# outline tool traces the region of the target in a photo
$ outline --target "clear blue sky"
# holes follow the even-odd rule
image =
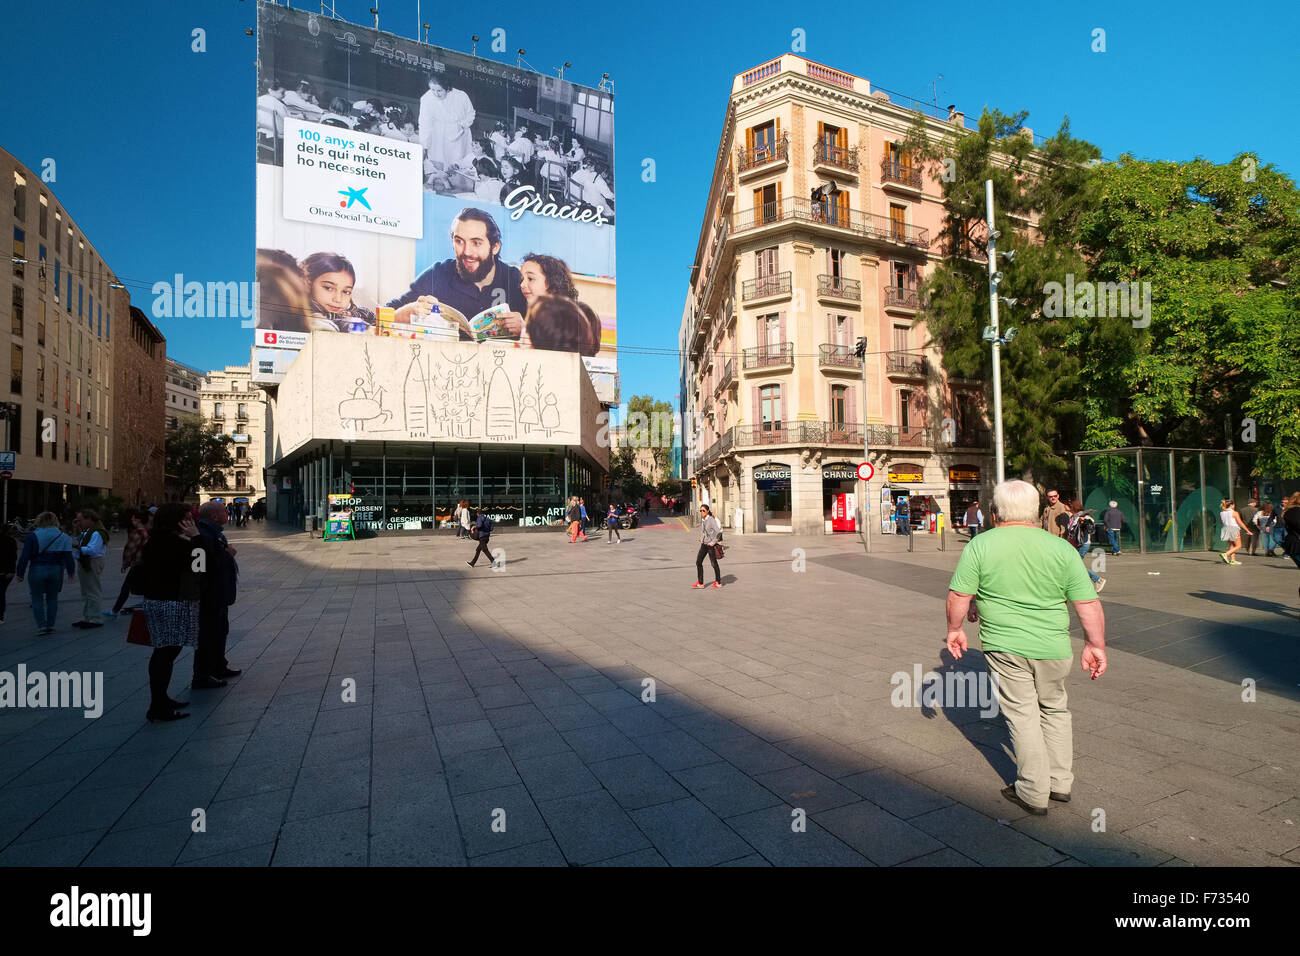
[[[510,49],[527,48],[526,60],[543,73],[571,60],[568,78],[594,86],[605,71],[614,79],[618,214],[618,327],[624,396],[646,392],[677,405],[676,333],[732,75],[790,50],[792,29],[805,30],[808,57],[869,79],[874,85],[928,100],[937,75],[939,104],[955,103],[971,118],[985,105],[1030,112],[1028,126],[1049,135],[1068,113],[1074,134],[1096,143],[1108,158],[1127,151],[1146,158],[1225,160],[1247,149],[1294,177],[1300,169],[1293,112],[1300,14],[1293,1],[1226,8],[1203,0],[1181,2],[846,4],[792,6],[763,0],[717,8],[706,3],[425,3],[431,43],[469,52],[471,33],[486,38],[502,26]],[[255,24],[254,0],[51,0],[21,5],[10,0],[0,15],[6,42],[0,64],[5,102],[0,144],[35,170],[46,156],[58,162],[54,192],[131,291],[134,303],[149,312],[149,285],[179,273],[195,281],[251,281],[254,242],[255,40],[243,31]],[[162,319],[170,356],[203,369],[247,362],[252,332],[229,320]],[[417,0],[381,0],[381,29],[416,36]],[[338,15],[368,25],[370,0],[337,0]],[[191,29],[206,29],[207,53],[191,53]],[[1106,30],[1106,53],[1091,52],[1092,30]],[[642,159],[655,159],[657,182],[641,181]],[[316,9],[319,3],[294,0],[293,7]]]

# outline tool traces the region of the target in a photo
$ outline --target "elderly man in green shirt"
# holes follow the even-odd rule
[[[1072,727],[1065,686],[1072,659],[1067,604],[1073,604],[1086,636],[1080,664],[1096,680],[1107,670],[1102,606],[1075,548],[1039,526],[1038,491],[1025,481],[1006,481],[995,487],[992,506],[993,529],[976,537],[964,549],[950,583],[947,605],[947,648],[959,660],[968,646],[963,623],[973,598],[977,598],[981,642],[988,671],[995,684],[1000,707],[1006,718],[1017,767],[1017,781],[1002,791],[1004,797],[1034,815],[1046,815],[1050,800],[1069,802],[1072,785]]]

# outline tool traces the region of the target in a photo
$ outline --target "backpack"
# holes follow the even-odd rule
[[[481,512],[477,519],[475,527],[478,534],[481,537],[490,535],[494,529],[494,523],[490,517]]]

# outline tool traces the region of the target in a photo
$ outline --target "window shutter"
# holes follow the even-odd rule
[[[784,343],[786,340],[786,313],[783,311],[779,313],[779,342]]]
[[[836,146],[842,150],[847,150],[847,129],[842,128],[837,131],[836,138]]]
[[[761,424],[762,420],[762,412],[760,392],[759,387],[755,385],[752,389],[753,413],[752,418],[752,422],[756,424]]]
[[[746,129],[745,133],[746,137],[746,150],[751,153],[754,148],[755,142],[754,130],[752,127]]]
[[[775,185],[777,211],[774,218],[779,219],[782,215],[781,211],[782,195],[782,185],[779,180]]]
[[[846,399],[845,422],[851,425],[857,424],[858,417],[857,412],[858,405],[857,386],[849,386],[846,391]]]
[[[827,314],[827,342],[833,344],[838,344],[838,340],[836,332],[836,325],[835,316]]]
[[[780,119],[776,117],[774,124],[774,140],[773,144],[774,153],[778,146],[781,136],[781,128]]]
[[[820,143],[824,142],[825,138],[825,123],[819,120],[817,130],[817,142]]]
[[[839,221],[841,225],[849,225],[849,195],[847,191],[842,191],[837,194],[837,200],[840,216]]]

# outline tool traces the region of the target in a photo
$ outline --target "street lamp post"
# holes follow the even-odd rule
[[[993,183],[991,179],[985,182],[988,238],[988,266],[992,343],[992,350],[995,447],[995,485],[1005,479],[1004,458],[1000,358],[1001,340],[999,330],[998,297],[997,287],[1001,277],[996,268],[996,240],[999,234],[995,227],[993,191]]]
[[[863,461],[869,465],[869,439],[867,411],[867,392],[866,355],[867,341],[866,337],[858,337],[855,347],[855,354],[859,357],[862,371],[862,420],[864,448]],[[870,523],[870,479],[865,482],[862,513],[864,529],[864,542],[867,553],[871,552]]]

